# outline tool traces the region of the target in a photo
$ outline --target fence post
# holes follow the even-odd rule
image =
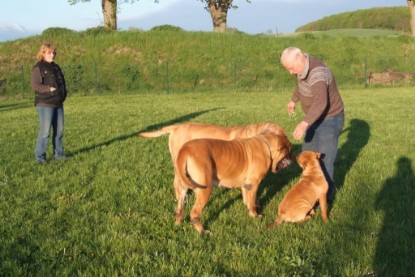
[[[233,90],[235,93],[236,89],[236,77],[237,79],[236,74],[236,63],[234,60],[233,65],[233,78],[234,76],[233,81]]]
[[[365,79],[365,88],[369,87],[368,86],[368,82],[367,78],[368,80],[367,69],[367,57],[365,54],[365,68],[364,73],[365,77],[364,75]]]
[[[24,71],[24,67],[25,66],[21,65],[21,79],[22,89],[22,93],[24,93],[26,89],[25,82]]]
[[[168,93],[170,93],[169,82],[169,62],[167,59],[166,64],[166,70],[165,85],[165,91]]]
[[[95,60],[94,65],[94,70],[95,86],[96,91],[99,95],[99,84],[98,80],[97,67],[97,63]]]

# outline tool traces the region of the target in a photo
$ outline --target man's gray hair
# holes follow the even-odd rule
[[[280,60],[281,63],[288,58],[293,58],[300,55],[303,56],[304,54],[301,49],[300,49],[296,47],[288,47],[282,52]]]

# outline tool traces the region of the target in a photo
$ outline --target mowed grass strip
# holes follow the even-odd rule
[[[105,96],[69,97],[65,107],[65,149],[68,159],[64,161],[50,161],[45,167],[35,164],[33,151],[38,129],[37,113],[29,100],[0,101],[0,275],[92,275],[207,276],[359,276],[375,274],[389,276],[408,276],[414,273],[414,227],[415,197],[413,163],[415,156],[415,130],[411,121],[415,96],[411,87],[403,88],[355,90],[341,90],[346,107],[346,126],[340,138],[340,146],[335,175],[338,187],[337,197],[331,206],[328,223],[322,222],[320,212],[310,221],[300,224],[285,224],[269,231],[265,226],[274,220],[279,202],[302,173],[296,164],[276,174],[270,174],[263,180],[258,196],[262,218],[256,219],[249,217],[242,202],[240,190],[216,189],[203,213],[202,224],[213,233],[209,236],[200,236],[191,225],[188,215],[194,200],[192,192],[188,196],[185,221],[181,226],[174,226],[174,211],[176,204],[172,186],[173,170],[166,137],[147,139],[135,137],[139,131],[157,129],[166,125],[190,121],[230,126],[269,121],[275,122],[285,128],[297,153],[302,145],[292,139],[292,131],[302,115],[299,109],[295,119],[287,116],[286,105],[291,93],[201,93],[169,94],[163,93]],[[52,157],[50,143],[48,156]]]

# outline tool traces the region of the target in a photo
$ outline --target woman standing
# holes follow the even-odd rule
[[[36,160],[39,164],[43,164],[47,163],[46,153],[51,127],[53,128],[53,134],[52,138],[54,159],[64,159],[65,157],[63,150],[64,113],[63,104],[67,95],[66,86],[64,76],[59,66],[54,61],[56,54],[56,49],[51,43],[43,43],[40,48],[37,55],[37,62],[33,68],[31,79],[31,85],[35,93],[35,97],[34,104],[38,112],[40,124],[40,129],[37,138],[35,152]]]

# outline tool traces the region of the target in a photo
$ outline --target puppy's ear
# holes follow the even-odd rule
[[[305,170],[307,166],[307,164],[308,164],[306,159],[303,159],[301,165],[300,165],[303,170]]]
[[[316,158],[319,159],[320,159],[321,153],[316,153]]]
[[[304,171],[307,165],[307,160],[308,159],[304,158],[304,154],[301,154],[297,156],[297,162],[300,167],[301,167]]]

